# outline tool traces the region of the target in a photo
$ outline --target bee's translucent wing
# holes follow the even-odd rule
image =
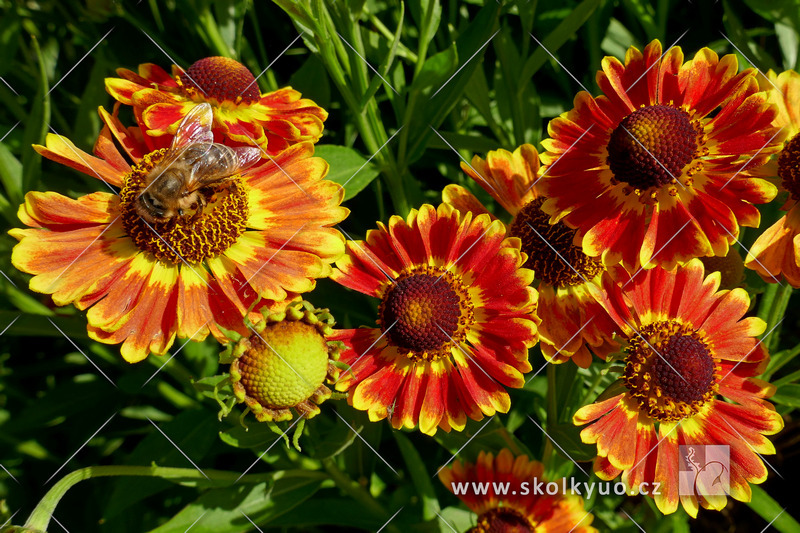
[[[237,156],[238,170],[243,170],[248,168],[258,162],[262,156],[262,151],[260,148],[252,147],[237,147],[233,149]]]
[[[205,186],[228,179],[256,163],[260,158],[262,152],[259,148],[251,147],[230,147],[217,143],[198,143],[183,150],[182,159],[191,166],[190,176],[187,182],[187,190],[192,191]]]
[[[192,144],[201,143],[213,143],[213,136],[212,132],[213,120],[213,112],[209,103],[201,103],[192,108],[185,116],[178,127],[170,149],[176,152],[183,148]]]

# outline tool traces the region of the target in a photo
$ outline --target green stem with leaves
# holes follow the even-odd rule
[[[237,482],[250,483],[260,482],[272,479],[272,474],[260,474],[244,475],[234,472],[211,470],[206,470],[205,474],[195,469],[149,466],[96,466],[80,469],[68,474],[58,481],[45,495],[30,515],[24,527],[36,531],[46,532],[52,516],[59,502],[69,489],[81,481],[98,477],[125,476],[153,477],[187,483],[209,483],[223,486]]]

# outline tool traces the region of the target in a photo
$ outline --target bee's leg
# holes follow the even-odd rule
[[[197,200],[195,210],[193,217],[193,221],[197,219],[202,215],[204,208],[207,204],[207,200],[203,194],[197,194],[196,196]]]

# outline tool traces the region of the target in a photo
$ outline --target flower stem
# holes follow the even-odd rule
[[[321,463],[337,487],[349,496],[369,510],[381,516],[389,516],[386,510],[366,491],[355,481],[350,478],[342,471],[331,457],[323,458]],[[400,533],[396,526],[388,522],[385,526],[386,530],[395,533]]]
[[[71,487],[84,480],[99,477],[118,476],[136,476],[155,477],[166,479],[201,482],[209,480],[234,483],[241,475],[235,472],[206,470],[204,474],[195,469],[149,466],[127,466],[112,465],[89,467],[77,470],[68,474],[54,484],[37,505],[23,527],[38,531],[47,531],[50,520],[60,500]],[[270,479],[270,474],[243,475],[240,479],[251,483]]]

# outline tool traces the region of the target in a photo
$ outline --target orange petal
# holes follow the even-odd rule
[[[178,294],[177,286],[178,268],[172,265],[166,265],[146,259],[143,254],[138,254],[132,262],[129,269],[119,282],[110,287],[106,296],[89,309],[87,314],[89,336],[95,340],[110,344],[122,343],[121,352],[124,359],[131,363],[141,361],[151,352],[161,355],[173,344],[176,333],[176,306]]]
[[[32,146],[38,153],[51,160],[75,169],[85,174],[98,179],[116,187],[121,187],[125,173],[104,160],[90,155],[79,149],[67,138],[59,135],[47,134],[45,146],[37,145]]]
[[[442,196],[442,201],[452,206],[463,213],[472,212],[477,215],[485,213],[494,219],[494,215],[490,214],[479,200],[470,192],[462,186],[454,184],[449,184],[443,189]]]

